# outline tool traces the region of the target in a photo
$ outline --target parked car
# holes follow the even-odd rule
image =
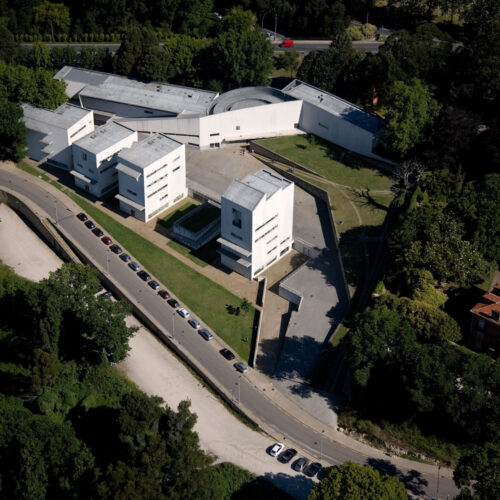
[[[110,249],[113,253],[117,254],[121,254],[122,253],[122,249],[118,245],[114,244],[112,245],[111,245]]]
[[[180,304],[179,303],[177,300],[172,298],[173,299],[171,299],[167,301],[170,306],[174,308],[178,308]]]
[[[293,469],[298,472],[304,472],[309,462],[310,461],[306,458],[304,457],[300,457],[293,465]]]
[[[168,299],[170,296],[170,294],[165,290],[160,290],[158,293],[158,295],[164,299]]]
[[[110,291],[106,291],[101,294],[100,293],[100,297],[105,298],[103,299],[108,299],[112,297],[112,293]]]
[[[181,308],[177,310],[177,311],[180,316],[184,318],[188,318],[190,315],[189,310],[188,312],[185,308]]]
[[[148,285],[154,290],[158,290],[160,288],[160,284],[156,281],[154,280],[152,280],[148,282]]]
[[[125,262],[129,262],[131,260],[131,256],[130,258],[129,254],[125,253],[121,253],[120,255],[120,259],[124,261]]]
[[[200,327],[201,326],[199,321],[193,318],[192,318],[188,320],[189,325],[195,329],[199,329]]]
[[[85,226],[90,229],[91,229],[91,230],[95,228],[95,224],[90,220],[88,220],[85,222]]]
[[[109,245],[111,245],[112,241],[110,237],[106,236],[105,236],[101,238],[101,240],[104,244]]]
[[[235,355],[229,350],[225,348],[224,348],[220,350],[220,352],[227,360],[231,360],[235,359]]]
[[[248,367],[245,363],[241,362],[238,362],[234,364],[234,365],[237,371],[242,372],[240,373],[245,373],[248,371]]]
[[[208,330],[204,328],[202,328],[198,330],[199,333],[204,339],[208,341],[213,339],[213,337],[212,333]]]
[[[99,228],[95,227],[92,231],[94,235],[98,237],[102,237],[104,235],[103,231]]]
[[[296,456],[297,452],[297,450],[293,448],[289,448],[280,454],[279,458],[280,462],[284,463],[288,463]]]
[[[322,465],[318,462],[313,462],[306,468],[305,473],[308,477],[313,477],[322,469]]]
[[[142,270],[137,273],[137,274],[142,280],[146,282],[150,280],[151,278],[151,277],[146,271]]]
[[[134,261],[133,261],[128,264],[128,265],[132,270],[136,272],[140,270],[140,266]]]
[[[289,39],[287,40],[283,40],[282,43],[279,44],[279,46],[283,48],[292,47],[294,46],[294,41]]]
[[[280,443],[275,443],[277,444],[274,444],[270,451],[270,455],[274,457],[278,457],[280,453],[284,450],[285,447],[284,444]]]
[[[82,213],[77,214],[77,217],[79,220],[84,222],[88,220],[88,218],[86,214],[82,212]]]

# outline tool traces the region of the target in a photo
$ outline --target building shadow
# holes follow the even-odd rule
[[[264,478],[272,484],[284,491],[293,498],[299,500],[305,500],[314,484],[314,481],[303,474],[296,473],[292,470],[290,470],[290,474],[284,473],[268,473],[264,474]]]

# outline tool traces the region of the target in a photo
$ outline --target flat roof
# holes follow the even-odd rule
[[[24,102],[22,106],[26,125],[36,130],[41,127],[43,131],[43,125],[50,125],[62,128],[68,129],[80,120],[93,111],[67,103],[64,103],[55,110],[51,110],[43,108],[38,108]]]
[[[120,194],[115,194],[115,198],[127,204],[136,209],[141,211],[145,209],[145,206],[138,203],[132,200],[131,200],[124,196]]]
[[[249,210],[253,210],[264,197],[267,199],[274,195],[276,192],[292,184],[292,182],[266,170],[262,169],[254,173],[251,173],[241,180],[234,180],[222,196],[226,199]]]
[[[357,126],[373,133],[377,132],[384,127],[384,120],[374,115],[367,112],[355,105],[323,90],[296,79],[286,86],[282,91],[286,94],[295,98],[312,104],[324,110],[350,122]]]
[[[120,159],[126,160],[139,168],[144,169],[154,162],[162,158],[168,154],[183,146],[183,144],[161,133],[157,133],[150,136],[139,142],[134,143],[131,147],[123,150],[119,155]]]
[[[190,113],[206,115],[214,99],[218,96],[217,92],[169,84],[152,82],[147,83],[122,76],[68,66],[64,66],[53,78],[67,82],[66,92],[71,97],[79,93],[83,96],[91,97],[173,113]]]
[[[74,143],[80,147],[92,153],[96,154],[101,152],[121,141],[133,135],[137,135],[137,132],[125,126],[113,121],[111,121],[95,129],[92,133],[88,134]]]

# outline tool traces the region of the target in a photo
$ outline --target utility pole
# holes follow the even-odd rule
[[[57,204],[57,200],[54,200],[55,206],[55,224],[58,225],[58,215]]]

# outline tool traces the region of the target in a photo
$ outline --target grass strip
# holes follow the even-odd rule
[[[220,285],[210,280],[163,250],[151,242],[132,231],[79,196],[73,193],[67,194],[116,240],[141,262],[143,266],[161,282],[165,284],[168,288],[228,344],[234,349],[243,360],[248,361],[250,353],[250,342],[244,342],[243,338],[252,338],[253,317],[255,310],[252,306],[247,313],[237,315],[229,313],[227,306],[239,307],[241,303],[241,299]]]
[[[192,249],[176,241],[170,240],[167,245],[176,251],[185,256],[198,265],[202,267],[206,267],[207,263],[194,255],[192,252]]]

